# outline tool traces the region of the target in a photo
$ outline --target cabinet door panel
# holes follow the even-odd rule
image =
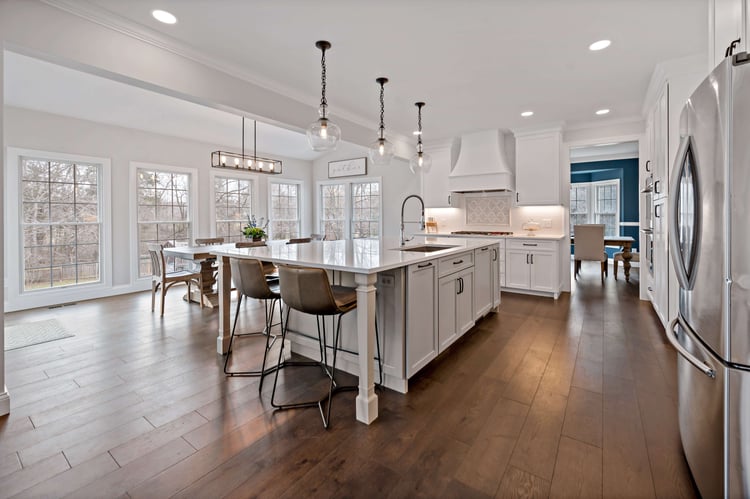
[[[528,252],[515,250],[506,250],[506,286],[510,288],[515,288],[528,289],[530,285],[529,275]]]
[[[516,138],[516,182],[517,204],[522,205],[549,205],[560,204],[560,152],[561,136],[559,132],[546,133],[520,136]]]
[[[474,291],[475,313],[474,318],[477,319],[487,314],[492,308],[494,303],[493,286],[495,279],[493,279],[493,271],[495,268],[493,258],[495,252],[495,248],[486,247],[475,250],[475,267],[476,273],[474,281]],[[465,288],[469,283],[465,283]]]
[[[459,289],[459,284],[454,275],[450,275],[439,280],[438,292],[439,296],[438,301],[439,306],[438,317],[438,351],[441,352],[456,340],[458,337],[456,326],[456,296]]]
[[[553,292],[557,292],[557,286],[555,281],[558,279],[555,262],[557,258],[557,254],[549,253],[535,253],[531,255],[530,276],[530,288],[536,291]]]
[[[409,269],[406,294],[406,377],[410,377],[437,356],[437,331],[435,321],[437,298],[435,291],[435,285],[437,274],[437,265],[431,262],[427,262],[431,264],[410,265]]]
[[[460,286],[459,292],[456,296],[456,327],[458,336],[461,336],[473,327],[475,323],[473,290],[474,288],[474,269],[459,272]]]
[[[653,287],[653,302],[654,308],[663,324],[666,325],[668,318],[668,284],[669,276],[667,220],[668,215],[666,211],[667,206],[666,199],[662,199],[654,203],[654,223],[652,259],[654,280]]]

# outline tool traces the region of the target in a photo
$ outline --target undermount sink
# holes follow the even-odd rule
[[[421,252],[425,253],[443,250],[444,249],[454,248],[458,246],[452,245],[444,245],[428,244],[423,245],[402,247],[398,248],[400,251]]]

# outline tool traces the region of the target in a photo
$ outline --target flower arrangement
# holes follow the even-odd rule
[[[248,239],[259,240],[265,238],[267,234],[265,230],[268,226],[268,222],[262,216],[257,222],[255,215],[248,215],[248,223],[242,230],[243,235]]]

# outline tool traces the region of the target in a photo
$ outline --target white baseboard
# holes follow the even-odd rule
[[[59,293],[51,294],[28,295],[28,297],[19,297],[17,300],[5,301],[5,312],[10,312],[57,305],[64,303],[76,302],[137,292],[148,290],[151,288],[151,279],[146,280],[139,280],[131,284],[106,287],[98,287],[94,289],[72,290],[67,290],[67,294]],[[74,290],[78,292],[73,295]]]

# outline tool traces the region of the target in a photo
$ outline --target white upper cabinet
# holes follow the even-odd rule
[[[724,58],[727,47],[735,40],[741,39],[734,49],[734,53],[745,51],[746,47],[743,18],[743,14],[748,15],[747,8],[748,0],[709,0],[709,19],[713,19],[713,23],[709,23],[709,42],[712,46],[710,56],[711,60],[709,70],[719,64]]]
[[[560,179],[561,163],[561,133],[559,129],[528,133],[515,132],[516,140],[516,205],[561,205]]]
[[[421,171],[422,185],[422,196],[426,208],[451,207],[451,193],[449,189],[449,175],[451,171],[451,152],[450,147],[442,147],[440,148],[433,148],[427,151],[432,156],[432,166],[428,172]]]

